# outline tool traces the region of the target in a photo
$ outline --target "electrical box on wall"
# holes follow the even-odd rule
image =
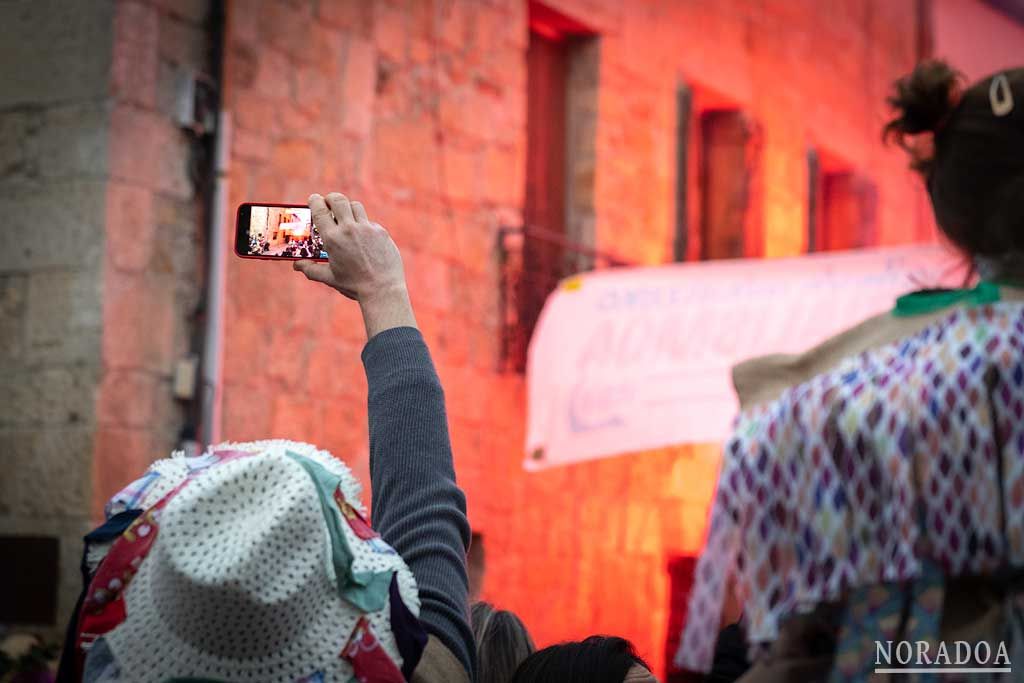
[[[193,69],[177,68],[175,75],[175,120],[181,127],[189,130],[198,135],[213,133],[216,127],[217,113],[217,91],[214,81],[209,77]]]

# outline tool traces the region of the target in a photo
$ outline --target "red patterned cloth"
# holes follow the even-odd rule
[[[360,683],[404,683],[405,679],[393,661],[383,649],[368,619],[362,618],[358,623],[344,649],[341,656],[352,665],[355,679]]]

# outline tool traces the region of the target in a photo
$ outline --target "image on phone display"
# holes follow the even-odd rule
[[[239,255],[263,258],[304,259],[327,259],[327,253],[324,249],[322,239],[312,222],[311,211],[308,207],[251,204],[242,206],[248,211],[239,211],[237,251]]]

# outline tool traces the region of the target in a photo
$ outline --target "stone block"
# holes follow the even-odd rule
[[[413,38],[410,45],[409,60],[411,65],[422,65],[429,66],[433,64],[437,51],[433,42],[426,38]]]
[[[478,272],[482,271],[497,259],[497,230],[498,226],[491,216],[477,212],[462,211],[456,213],[453,230],[457,257],[463,265]]]
[[[138,370],[112,370],[104,373],[98,388],[96,415],[97,424],[102,428],[110,427],[121,428],[152,428],[155,423],[155,411],[157,393],[170,391],[167,381],[163,381],[152,373]]]
[[[122,43],[133,42],[148,44],[155,47],[158,41],[161,12],[159,8],[150,3],[134,0],[119,0],[115,4],[113,31],[113,38],[115,46]]]
[[[268,333],[265,327],[265,318],[249,315],[241,315],[230,309],[226,316],[224,346],[226,350],[223,359],[223,376],[232,380],[243,381],[250,376],[263,374],[269,354],[267,346]]]
[[[328,329],[331,336],[350,344],[356,344],[361,349],[366,340],[365,329],[358,306],[350,302],[335,298],[334,302],[327,310]],[[365,379],[362,368],[357,362],[350,366],[339,368],[339,372],[345,377],[345,385],[354,387],[365,386]]]
[[[253,10],[259,13],[261,43],[277,50],[297,61],[308,62],[315,58],[310,48],[309,29],[312,20],[308,4],[297,6],[278,0],[269,0]]]
[[[0,517],[15,514],[42,518],[53,517],[80,517],[88,514],[91,491],[92,428],[83,427],[42,430],[0,430],[0,450],[4,455],[4,476],[0,478]]]
[[[458,1],[441,3],[438,10],[439,20],[439,28],[438,35],[439,41],[443,47],[461,49],[471,40],[471,28],[473,23],[474,3],[457,0]]]
[[[291,80],[292,66],[285,54],[273,49],[265,48],[258,51],[258,64],[252,88],[259,94],[277,100],[291,96],[292,91]]]
[[[193,24],[200,25],[204,24],[209,20],[213,4],[211,0],[155,0],[155,4],[161,12]]]
[[[112,181],[108,184],[107,201],[106,241],[108,263],[117,269],[129,272],[141,272],[149,265],[153,252],[153,244],[157,229],[153,208],[153,193],[148,189],[124,182]]]
[[[274,127],[282,136],[290,138],[301,138],[320,141],[330,145],[331,138],[343,136],[336,135],[337,126],[327,126],[326,121],[326,113],[322,108],[315,110],[310,107],[276,106]]]
[[[438,329],[437,340],[437,352],[448,362],[454,366],[470,366],[470,361],[472,341],[470,331],[474,322],[470,319],[450,313],[441,315],[441,324]]]
[[[30,273],[27,278],[25,360],[29,364],[52,362],[74,362],[97,363],[99,359],[100,339],[102,331],[102,319],[99,274],[93,271],[75,270],[46,270]]]
[[[17,0],[4,3],[3,20],[0,24],[0,81],[5,85],[0,91],[0,109],[17,105],[43,104],[102,98],[108,94],[113,30],[114,3],[110,1],[69,3],[58,0]],[[45,41],[45,49],[41,49],[41,40]]]
[[[272,142],[267,135],[261,132],[239,128],[232,131],[231,136],[231,156],[244,160],[259,163],[265,162],[270,158]]]
[[[21,274],[0,275],[0,350],[0,367],[24,365],[25,361],[27,339],[26,326],[28,277]]]
[[[495,85],[483,78],[476,78],[471,87],[466,88],[462,104],[462,111],[448,114],[453,129],[473,139],[485,141],[515,142],[519,139],[525,140],[525,97],[518,94],[514,88]]]
[[[273,418],[269,438],[283,438],[316,443],[322,441],[322,425],[318,410],[319,404],[300,392],[279,393],[273,399]]]
[[[525,155],[516,147],[501,145],[490,145],[483,153],[483,169],[481,174],[482,194],[487,201],[504,206],[517,206],[523,203],[526,183],[525,174]]]
[[[336,87],[340,78],[344,64],[344,51],[351,34],[321,23],[313,23],[310,28],[308,39],[308,48],[313,56],[306,64],[315,69],[330,85],[336,95],[340,93]]]
[[[486,60],[481,68],[481,76],[484,81],[500,91],[502,95],[511,94],[525,94],[527,82],[527,68],[525,51],[511,46],[500,46],[489,51]]]
[[[9,248],[0,251],[0,271],[21,271],[64,266],[87,268],[98,267],[102,246],[103,214],[104,183],[88,180],[46,182],[30,194],[8,188],[0,189],[0,200],[3,204],[7,222],[4,228],[5,233],[20,237]]]
[[[91,424],[94,418],[94,395],[98,372],[94,366],[77,365],[30,369],[14,370],[7,373],[8,390],[0,394],[0,428],[76,428]]]
[[[195,203],[191,201],[156,195],[152,198],[153,204],[153,220],[155,227],[155,232],[151,265],[153,274],[192,279],[197,286],[206,266],[202,259],[203,253],[204,228],[198,219]],[[231,223],[229,230],[235,226]]]
[[[329,117],[328,107],[337,106],[338,101],[342,99],[342,92],[337,89],[335,83],[326,78],[320,69],[312,65],[302,65],[294,68],[292,72],[292,96],[290,100],[285,106],[301,110],[316,118],[325,118]]]
[[[373,127],[373,174],[375,183],[432,193],[437,191],[438,169],[436,158],[436,145],[433,128],[425,117],[403,121],[386,121],[378,119]]]
[[[316,339],[309,352],[303,385],[307,387],[316,387],[317,396],[327,396],[340,399],[344,397],[343,401],[326,401],[331,405],[337,405],[339,414],[344,415],[346,420],[358,423],[360,415],[365,423],[365,406],[362,406],[361,393],[358,388],[351,383],[338,381],[340,376],[340,369],[347,365],[357,364],[361,350],[360,345],[350,340],[328,339]]]
[[[279,130],[278,121],[279,113],[290,109],[283,99],[277,100],[246,95],[239,98],[232,109],[233,125],[232,135],[236,134],[241,130],[246,130],[270,138],[276,135]]]
[[[479,426],[485,415],[484,403],[481,399],[479,393],[480,386],[479,382],[480,378],[476,371],[467,367],[447,366],[438,364],[438,371],[444,387],[448,412],[452,417]],[[474,452],[479,449],[474,449],[467,452]],[[475,433],[475,429],[469,431]]]
[[[343,191],[354,198],[359,199],[366,204],[370,204],[370,198],[366,194],[372,190],[371,176],[372,174],[370,144],[365,138],[359,138],[351,134],[329,136],[322,141],[324,155],[320,179],[327,190],[335,189]]]
[[[262,324],[273,324],[274,316],[278,311],[287,311],[290,303],[290,292],[284,277],[303,277],[289,270],[283,271],[270,262],[244,259],[232,259],[229,263],[227,283],[227,302],[230,320],[232,315],[250,316]],[[231,335],[231,329],[229,325],[226,332]]]
[[[103,361],[107,369],[147,369],[160,374],[169,374],[173,360],[173,292],[166,279],[118,272],[106,272],[104,279],[104,331],[102,343]]]
[[[382,2],[374,3],[373,39],[378,53],[385,58],[397,64],[401,64],[406,61],[409,44],[409,33],[410,25],[406,12],[402,9]]]
[[[226,47],[224,57],[224,65],[225,83],[231,84],[225,93],[226,98],[225,104],[233,110],[237,106],[246,98],[250,96],[258,75],[259,63],[259,55],[257,49],[252,45],[244,42],[240,39],[235,39]]]
[[[242,441],[263,439],[275,436],[271,431],[274,408],[274,392],[266,382],[253,383],[252,372],[240,377],[228,378],[225,384],[223,398],[221,439]]]
[[[374,103],[376,96],[377,66],[377,55],[375,47],[371,41],[354,37],[349,40],[346,48],[341,90],[345,96],[336,98],[343,113],[343,127],[345,131],[360,137],[365,137],[369,135],[373,122]]]
[[[243,165],[252,169],[247,175],[244,195],[239,194],[237,202],[232,202],[232,206],[241,201],[272,201],[268,197],[274,197],[274,201],[289,201],[283,191],[284,182],[278,174],[268,170],[268,164],[258,164],[254,162],[247,162],[243,160],[243,164],[236,164],[232,170],[232,193],[235,194],[235,188],[240,187],[240,183],[234,180],[235,174],[239,167]]]
[[[291,326],[287,328],[281,326],[272,332],[268,341],[269,351],[265,368],[266,375],[278,385],[290,390],[296,390],[303,386],[306,375],[310,350],[314,343],[307,333],[294,330]]]
[[[316,13],[318,20],[328,25],[349,30],[358,35],[366,37],[373,35],[374,21],[374,3],[363,0],[318,0]]]
[[[450,278],[450,266],[441,258],[433,254],[407,248],[402,254],[403,262],[410,292],[425,308],[448,313],[452,308],[452,290],[449,286]]]
[[[157,44],[157,15],[151,7],[139,3],[125,2],[118,5],[112,58],[111,93],[121,101],[134,103],[147,108],[154,108],[157,103],[157,95],[159,55]]]
[[[39,176],[38,156],[35,152],[35,144],[42,121],[41,111],[35,108],[21,108],[0,113],[0,180],[6,188],[17,182],[31,183]]]
[[[440,150],[443,174],[439,180],[441,184],[440,190],[443,196],[457,202],[470,202],[478,197],[479,171],[478,155],[476,151],[450,145],[446,145]]]
[[[43,114],[39,134],[31,138],[30,152],[34,157],[41,178],[57,181],[75,178],[104,178],[107,162],[108,124],[110,113],[108,104],[100,102],[65,105],[49,108]]]
[[[211,67],[212,51],[213,47],[210,33],[202,26],[185,21],[171,14],[163,13],[159,17],[159,26],[158,53],[162,60],[166,60],[180,67],[201,73],[209,74]]]
[[[301,139],[287,139],[273,145],[270,161],[275,171],[288,179],[312,179],[319,175],[319,168],[322,163],[316,146],[312,141]]]
[[[165,117],[155,113],[125,106],[115,106],[111,116],[110,157],[109,169],[111,178],[142,185],[177,197],[188,198],[193,195],[192,181],[189,177],[190,147],[186,135]]]

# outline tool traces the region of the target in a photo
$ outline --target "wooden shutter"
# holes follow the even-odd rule
[[[712,111],[702,115],[702,259],[720,259],[758,256],[761,252],[761,215],[759,178],[761,149],[761,137],[759,129],[751,119],[739,111]]]

